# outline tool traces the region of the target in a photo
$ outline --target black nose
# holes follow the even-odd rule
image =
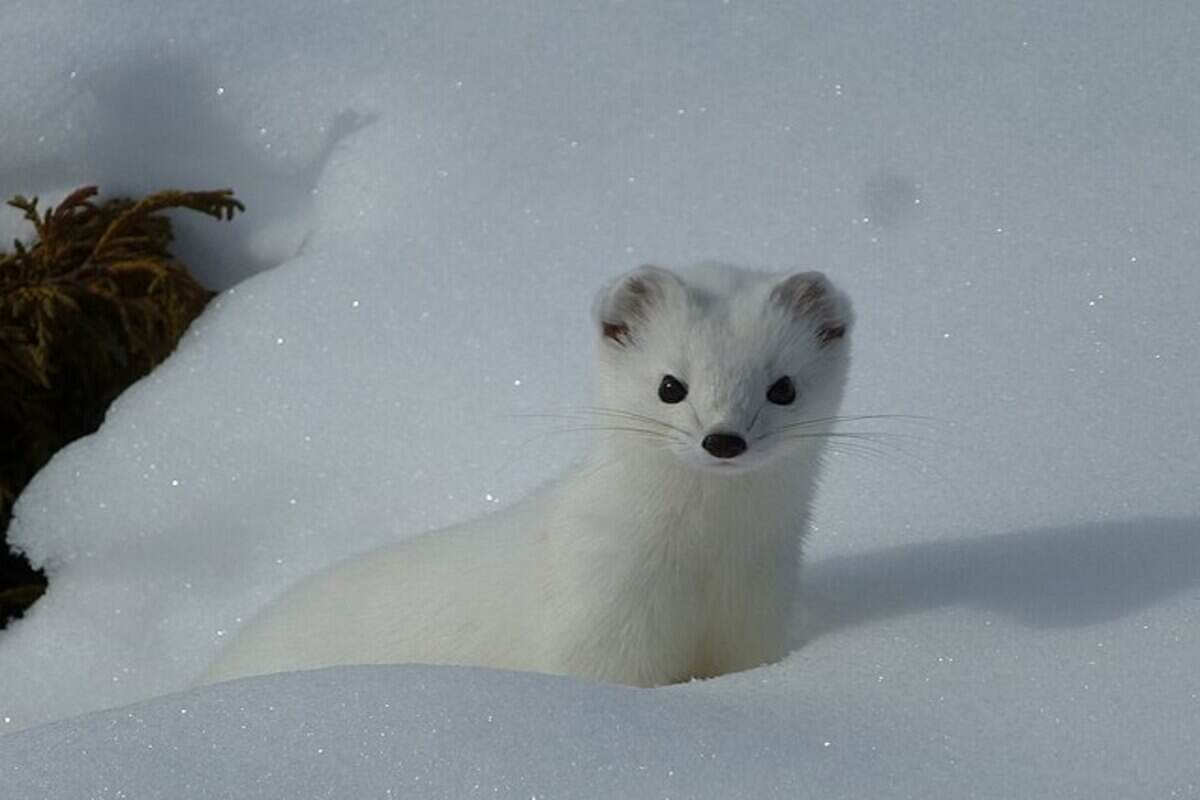
[[[702,442],[702,447],[715,457],[724,459],[733,458],[745,452],[747,448],[747,442],[740,436],[735,434],[719,433],[714,433],[706,436]]]

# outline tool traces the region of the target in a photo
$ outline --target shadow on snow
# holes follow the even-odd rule
[[[1033,529],[972,538],[899,545],[874,552],[823,559],[805,566],[804,602],[817,611],[818,629],[809,635],[902,615],[951,606],[972,606],[1008,616],[1035,628],[1077,627],[1118,619],[1200,585],[1200,518],[1141,518],[1126,521]]]
[[[320,127],[321,139],[303,158],[271,153],[269,132],[251,119],[235,119],[219,99],[220,84],[211,67],[197,59],[144,53],[79,76],[77,90],[46,110],[42,120],[48,128],[67,126],[81,130],[81,137],[66,151],[0,174],[0,185],[6,192],[30,195],[97,183],[104,197],[141,194],[169,188],[190,189],[233,188],[248,210],[234,224],[217,229],[210,220],[195,220],[191,214],[172,214],[178,235],[177,252],[207,286],[220,290],[297,254],[313,224],[313,194],[321,174],[339,145],[376,118],[345,110]],[[293,124],[306,124],[302,115]]]

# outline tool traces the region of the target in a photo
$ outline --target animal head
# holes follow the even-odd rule
[[[669,451],[688,467],[732,474],[754,470],[797,450],[819,444],[837,411],[848,366],[848,336],[853,317],[848,299],[820,272],[771,274],[712,264],[677,273],[648,265],[621,276],[597,298],[594,313],[599,341],[599,393],[604,425],[614,430],[614,442],[623,447],[650,447]]]

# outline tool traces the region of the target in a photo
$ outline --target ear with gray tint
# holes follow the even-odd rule
[[[670,300],[686,295],[686,288],[678,277],[666,269],[646,265],[623,275],[609,288],[600,294],[595,307],[595,314],[602,336],[607,340],[619,346],[627,346],[636,340],[638,328],[658,309],[663,308]]]
[[[816,335],[822,346],[827,346],[843,338],[851,326],[852,316],[848,301],[829,281],[821,272],[812,271],[791,275],[773,289],[770,296],[772,301],[785,307],[797,320],[812,324]]]

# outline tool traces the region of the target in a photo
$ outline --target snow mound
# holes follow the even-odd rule
[[[629,689],[541,675],[452,667],[398,666],[337,668],[241,680],[51,724],[0,738],[0,777],[11,800],[67,800],[71,798],[172,797],[201,800],[231,797],[284,800],[301,797],[544,798],[554,797],[769,798],[953,797],[1014,798],[1167,796],[1195,792],[1183,764],[1168,771],[1117,769],[1098,753],[1085,760],[1098,770],[1064,769],[1063,749],[1036,734],[987,741],[989,760],[975,758],[976,745],[896,717],[895,709],[863,696],[845,696],[821,686],[788,689],[789,703],[776,702],[771,675],[761,676],[764,694]]]
[[[798,781],[797,759],[812,765],[817,781],[836,787],[838,766],[850,753],[830,750],[817,732],[802,733],[771,705],[710,696],[698,702],[677,693],[647,693],[537,675],[484,670],[413,667],[349,667],[237,681],[6,736],[0,749],[0,775],[10,800],[98,797],[262,798],[335,797],[510,798],[553,797],[796,797],[811,780]]]

